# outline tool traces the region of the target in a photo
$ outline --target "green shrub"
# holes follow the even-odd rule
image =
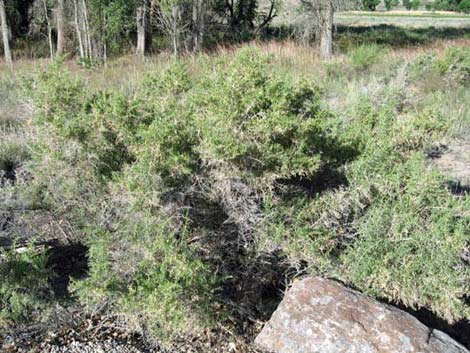
[[[415,154],[406,163],[393,167],[386,175],[382,174],[380,184],[385,187],[368,209],[366,214],[356,223],[358,238],[343,254],[344,272],[354,285],[369,293],[416,308],[426,307],[450,321],[468,317],[469,309],[460,295],[468,290],[466,286],[470,273],[461,263],[460,257],[465,248],[468,238],[466,234],[469,224],[463,210],[469,207],[470,198],[456,199],[443,186],[444,180],[439,174],[426,170],[425,162],[419,154]]]
[[[376,297],[383,298],[414,308],[426,308],[451,322],[469,317],[470,309],[461,293],[467,293],[470,272],[463,262],[461,257],[467,246],[469,220],[464,210],[469,208],[469,196],[455,197],[445,187],[445,178],[427,165],[423,150],[447,134],[449,123],[439,110],[430,107],[419,114],[411,113],[398,116],[394,107],[393,99],[384,99],[384,103],[380,105],[366,96],[359,96],[349,118],[340,129],[344,139],[356,141],[360,155],[345,166],[344,171],[349,185],[323,193],[310,200],[300,195],[275,204],[269,203],[266,208],[268,214],[261,245],[263,249],[271,247],[273,242],[286,253],[293,266],[307,266],[311,272],[341,279]]]
[[[434,11],[435,10],[446,11],[456,11],[458,6],[458,0],[436,0],[432,3]]]
[[[362,4],[365,9],[371,11],[375,11],[377,6],[379,5],[381,1],[379,0],[362,0]]]
[[[413,1],[411,0],[402,0],[402,3],[405,8],[405,9],[410,10],[413,8]]]
[[[409,71],[410,73],[410,78],[413,80],[418,80],[430,75],[431,75],[437,71],[435,68],[436,57],[436,53],[430,52],[432,53],[426,53],[419,55],[411,62]]]
[[[96,93],[90,92],[85,86],[84,82],[61,70],[59,66],[54,65],[39,75],[30,88],[30,93],[37,108],[37,122],[46,129],[52,128],[60,139],[73,141],[79,144],[81,158],[91,160],[94,168],[99,176],[109,177],[113,172],[117,171],[132,158],[127,148],[127,139],[135,127],[134,123],[136,120],[134,115],[135,109],[120,92],[112,91],[107,91]]]
[[[399,4],[399,0],[384,0],[384,4],[387,10],[389,11],[394,7],[398,6]]]
[[[348,56],[352,67],[357,70],[367,70],[372,66],[378,63],[382,60],[386,53],[386,49],[384,47],[374,44],[364,44],[354,48],[348,52]]]
[[[50,290],[48,282],[49,273],[46,268],[47,258],[44,254],[37,254],[35,250],[30,248],[20,253],[13,249],[2,253],[3,258],[0,263],[0,276],[2,279],[0,282],[0,325],[11,324],[11,325],[26,322],[35,314],[45,307],[46,303],[46,299],[50,296]]]
[[[321,169],[343,163],[351,152],[346,143],[338,140],[329,123],[331,116],[320,107],[320,90],[314,85],[289,79],[274,70],[272,57],[253,49],[244,49],[232,58],[211,62],[195,78],[184,61],[174,61],[162,72],[147,75],[140,86],[128,96],[116,91],[97,92],[88,89],[84,83],[54,67],[33,81],[35,103],[38,110],[36,121],[40,128],[40,141],[35,148],[34,158],[29,165],[35,176],[30,186],[49,210],[65,215],[77,233],[83,234],[90,248],[90,277],[74,284],[79,300],[89,307],[105,302],[109,303],[111,312],[123,314],[137,328],[144,325],[154,337],[171,338],[177,332],[193,334],[211,324],[215,317],[213,308],[220,300],[219,286],[223,287],[225,279],[239,276],[251,256],[256,257],[253,247],[258,233],[257,225],[263,218],[263,200],[274,195],[279,180],[316,177]],[[239,247],[239,239],[246,239],[246,259],[235,258],[236,266],[227,266],[224,262],[238,253],[230,250],[225,258],[220,255],[229,245]],[[200,239],[190,246],[190,238]],[[228,234],[236,240],[227,241]]]
[[[410,64],[410,77],[414,80],[418,80],[429,79],[429,77],[440,77],[445,80],[449,84],[458,84],[467,85],[470,81],[470,50],[467,48],[456,47],[458,48],[450,48],[444,53],[443,57],[438,58],[434,53],[421,55]]]
[[[394,117],[393,111],[378,112],[379,120],[391,122],[372,125],[374,137],[366,139],[362,155],[348,167],[351,193],[357,190],[370,190],[365,202],[356,196],[357,203],[367,206],[359,217],[349,219],[350,234],[355,234],[354,240],[346,243],[339,256],[339,276],[368,293],[416,308],[424,307],[451,321],[469,316],[469,309],[459,294],[466,291],[465,279],[470,273],[461,264],[461,255],[465,248],[466,235],[464,230],[468,225],[468,218],[460,211],[468,207],[469,198],[457,199],[445,188],[445,177],[428,167],[423,155],[424,146],[438,140],[448,131],[449,125],[442,115],[435,110],[428,109],[421,113],[413,116]],[[360,128],[365,136],[370,128],[359,120],[354,120],[350,129]],[[445,205],[442,209],[437,205]]]
[[[402,116],[395,126],[395,131],[392,139],[395,146],[401,150],[404,151],[423,149],[426,145],[430,145],[441,137],[443,137],[449,128],[449,123],[443,116],[436,112],[428,109],[419,114],[412,116]]]
[[[257,268],[260,251],[288,258],[291,265],[344,280],[373,295],[415,307],[424,307],[451,320],[469,317],[469,308],[462,294],[468,293],[469,272],[460,259],[467,245],[468,196],[455,197],[444,188],[445,179],[426,165],[422,151],[449,133],[448,115],[435,104],[408,107],[404,102],[408,81],[403,69],[403,79],[393,79],[398,69],[366,86],[336,115],[322,108],[322,90],[307,81],[296,80],[274,65],[273,57],[253,49],[242,49],[233,56],[172,61],[162,72],[147,74],[142,83],[128,94],[113,90],[98,92],[55,67],[33,82],[39,136],[28,165],[34,176],[24,189],[50,211],[67,217],[67,224],[89,245],[90,277],[73,282],[78,299],[90,309],[107,303],[110,314],[121,314],[134,329],[143,330],[153,338],[171,339],[175,333],[194,334],[210,327],[229,312],[223,302],[251,298],[263,289],[252,271]],[[434,56],[418,58],[410,67],[412,82],[424,72],[435,72],[441,80],[465,71],[464,49],[458,53],[448,53],[440,60]],[[365,70],[380,61],[386,50],[378,45],[363,45],[351,50],[348,57],[355,70]],[[248,293],[246,282],[254,283]],[[243,303],[252,308],[259,304]]]
[[[436,65],[437,68],[442,75],[446,75],[449,80],[460,83],[465,85],[470,83],[470,48],[449,48],[446,52],[443,58],[437,60]]]
[[[4,176],[14,178],[15,170],[24,162],[29,159],[30,153],[28,149],[24,144],[24,142],[16,139],[12,139],[6,138],[0,142],[0,179]]]
[[[143,323],[153,336],[165,339],[173,337],[176,331],[180,334],[196,334],[211,324],[216,303],[212,295],[216,285],[215,276],[187,244],[188,239],[186,234],[179,238],[173,232],[171,222],[155,218],[150,213],[140,215],[141,220],[125,219],[119,223],[120,228],[118,232],[106,232],[98,229],[89,239],[90,251],[89,255],[90,265],[90,273],[87,279],[75,282],[74,289],[81,301],[91,308],[106,302],[116,311],[124,315],[133,329],[140,329]]]
[[[457,9],[458,11],[463,13],[470,14],[470,0],[462,0],[459,4]]]

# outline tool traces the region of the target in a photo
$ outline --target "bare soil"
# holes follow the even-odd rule
[[[455,189],[456,192],[468,192],[470,189],[470,141],[455,141],[447,146],[444,151],[432,157],[432,164],[450,178],[450,187]]]

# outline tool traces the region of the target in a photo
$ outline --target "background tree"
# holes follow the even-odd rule
[[[399,0],[384,0],[384,4],[386,9],[389,11],[394,7],[398,6],[399,4]]]
[[[265,7],[264,12],[260,7],[258,10],[256,19],[257,17],[256,33],[258,33],[269,25],[272,21],[277,15],[282,5],[282,1],[280,0],[271,0],[266,4],[266,9]]]
[[[47,43],[48,53],[49,56],[52,60],[54,58],[55,48],[55,44],[53,38],[53,32],[54,28],[53,21],[53,14],[52,10],[56,4],[56,0],[35,0],[31,5],[28,15],[30,18],[28,29],[28,34],[33,38],[37,36],[45,38]]]
[[[418,10],[420,6],[421,2],[420,0],[412,0],[411,2],[411,6],[413,10]]]
[[[364,9],[371,11],[375,11],[377,6],[381,3],[381,0],[362,0],[362,2]],[[388,0],[384,0],[386,1]]]
[[[333,29],[334,23],[333,23],[335,7],[334,6],[334,0],[301,0],[301,9],[310,15],[315,27],[316,37],[320,44],[320,55],[324,58],[330,58],[333,54]]]
[[[206,24],[208,8],[211,4],[207,1],[203,0],[193,0],[192,9],[193,9],[192,14],[192,48],[194,52],[200,50],[203,44],[206,28]]]
[[[412,0],[403,0],[402,3],[404,7],[408,10],[411,10],[413,6],[412,4]]]
[[[12,57],[9,40],[9,33],[10,33],[8,24],[7,19],[6,11],[5,2],[4,0],[0,0],[0,19],[2,32],[3,44],[4,53],[6,61],[11,67],[12,63]]]
[[[320,56],[324,58],[331,58],[333,54],[334,21],[334,15],[335,11],[340,10],[352,9],[358,6],[357,0],[301,0],[300,10],[308,15],[309,21],[315,27],[316,38],[319,42],[320,48]]]
[[[192,6],[192,1],[188,0],[163,0],[158,3],[156,10],[158,27],[169,37],[172,49],[174,54],[177,55],[184,49],[188,49],[188,33],[190,33],[193,7]]]
[[[124,48],[123,44],[128,42],[124,39],[129,37],[130,32],[135,29],[135,2],[131,0],[73,0],[75,29],[79,48],[80,57],[87,62],[93,62],[106,61],[110,53],[116,53],[120,51]]]
[[[58,0],[57,3],[56,13],[57,33],[57,47],[56,49],[57,55],[61,55],[64,53],[65,41],[65,5],[64,0]]]
[[[469,14],[470,12],[470,0],[462,0],[458,6],[458,11],[461,12]]]
[[[47,35],[51,60],[53,60],[54,56],[54,48],[52,36],[52,24],[50,19],[48,1],[46,0],[42,0],[41,2],[43,9],[44,18],[47,28]]]
[[[149,0],[139,0],[137,3],[136,14],[137,36],[137,47],[136,51],[138,55],[142,57],[145,56],[147,50],[149,45],[149,41],[151,41],[148,36],[150,31],[149,10],[150,4]]]

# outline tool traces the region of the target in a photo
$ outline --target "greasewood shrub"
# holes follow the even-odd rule
[[[30,88],[33,93],[33,102],[37,109],[37,121],[47,129],[52,128],[51,133],[56,134],[59,139],[75,143],[79,148],[80,158],[89,160],[93,164],[93,168],[99,176],[110,177],[112,173],[119,170],[123,164],[130,161],[131,157],[127,148],[128,139],[136,126],[135,123],[134,108],[123,94],[115,91],[91,92],[81,80],[61,70],[59,66],[54,66],[43,72]]]
[[[469,317],[470,309],[461,293],[468,293],[469,270],[461,258],[469,242],[468,232],[470,199],[468,194],[457,198],[445,188],[445,178],[427,165],[423,151],[429,144],[440,139],[448,129],[441,115],[432,110],[398,117],[394,109],[386,105],[379,108],[362,96],[352,111],[353,115],[342,129],[345,136],[358,140],[359,157],[346,165],[344,169],[349,185],[319,195],[313,200],[300,196],[282,201],[274,207],[270,202],[266,207],[268,219],[261,245],[263,249],[273,248],[273,242],[286,253],[294,267],[308,266],[308,271],[339,278],[374,296],[401,303],[413,308],[427,308],[449,321],[454,321]]]
[[[448,79],[458,83],[466,85],[470,84],[470,48],[451,48],[447,50],[443,58],[437,60],[436,64],[437,68],[442,75],[446,75]]]
[[[362,218],[356,222],[357,238],[340,257],[346,276],[354,285],[375,296],[402,303],[411,308],[429,308],[440,316],[452,322],[470,316],[469,308],[461,294],[468,291],[469,268],[462,264],[461,256],[468,240],[469,220],[464,211],[469,209],[470,201],[468,195],[461,199],[454,197],[443,186],[445,179],[436,172],[427,170],[424,159],[420,153],[415,153],[404,163],[395,165],[386,173],[368,175],[378,192]]]
[[[30,153],[23,141],[18,138],[11,139],[6,138],[0,142],[0,181],[3,177],[10,178],[15,178],[15,170],[24,162],[29,159]]]
[[[14,247],[12,250],[2,251],[3,258],[0,264],[0,275],[2,279],[0,282],[0,325],[7,325],[22,322],[28,322],[32,315],[38,314],[40,310],[45,308],[47,299],[51,297],[51,289],[49,286],[48,279],[50,274],[46,268],[47,257],[43,254],[38,254],[35,249],[29,248],[19,254]]]
[[[426,166],[422,151],[448,132],[448,125],[440,112],[431,106],[419,113],[411,110],[398,114],[401,96],[394,89],[384,90],[379,104],[363,94],[341,120],[321,107],[321,89],[307,82],[294,80],[277,71],[270,56],[253,49],[242,49],[232,57],[202,58],[195,76],[190,62],[176,60],[160,73],[148,74],[139,87],[129,94],[113,90],[98,92],[89,89],[86,84],[54,66],[32,83],[40,136],[28,165],[34,175],[29,192],[53,213],[66,214],[69,222],[90,248],[90,277],[75,281],[73,287],[80,301],[89,308],[106,305],[110,313],[121,314],[133,328],[150,332],[152,337],[171,339],[174,333],[193,334],[211,326],[227,313],[224,301],[238,286],[232,282],[257,264],[260,252],[270,252],[287,256],[291,265],[344,280],[369,293],[414,307],[425,307],[450,320],[470,317],[464,295],[468,292],[469,273],[461,258],[468,243],[468,195],[457,197],[445,190],[443,177]],[[465,57],[460,53],[448,53],[441,59],[425,59],[426,67],[443,76],[465,72]],[[355,69],[364,70],[377,60],[377,48],[359,48]],[[330,190],[323,188],[334,174],[342,176],[342,185]]]
[[[244,172],[262,179],[288,178],[297,175],[309,178],[318,170],[321,164],[320,153],[325,147],[326,132],[323,126],[327,116],[319,107],[319,89],[302,81],[296,84],[270,72],[269,64],[271,58],[252,50],[243,50],[227,68],[209,79],[206,91],[196,92],[194,104],[200,109],[196,116],[197,122],[203,129],[203,135],[198,149],[205,160],[230,162]]]
[[[252,247],[259,231],[255,226],[263,217],[263,198],[273,197],[279,179],[313,178],[322,167],[341,162],[345,157],[336,153],[339,143],[327,122],[331,116],[320,108],[320,91],[316,86],[287,79],[273,69],[271,57],[253,49],[245,49],[236,55],[206,66],[197,78],[191,75],[188,64],[183,61],[171,63],[162,73],[148,75],[133,94],[125,95],[116,91],[96,92],[58,68],[52,67],[32,83],[34,100],[38,113],[37,122],[43,134],[31,166],[36,177],[33,183],[45,205],[56,212],[64,212],[64,204],[77,230],[85,235],[90,249],[90,271],[89,278],[73,283],[79,300],[91,308],[107,302],[111,312],[123,314],[132,327],[149,331],[154,337],[171,338],[174,333],[193,334],[214,322],[217,304],[222,298],[219,290],[231,273],[243,270],[226,266],[223,259],[207,247],[223,248],[228,225],[240,236],[231,242],[237,247],[243,240],[247,249]],[[192,208],[203,214],[208,211],[214,219],[194,220]]]
[[[395,146],[403,152],[422,149],[433,142],[438,140],[445,135],[449,128],[448,123],[442,115],[435,111],[430,109],[427,109],[420,113],[411,115],[402,116],[397,122],[394,129],[393,142]]]
[[[88,278],[74,283],[74,291],[78,294],[81,301],[91,308],[108,302],[113,312],[123,314],[130,327],[137,330],[145,329],[154,337],[168,339],[174,336],[175,332],[196,334],[212,324],[215,302],[211,301],[216,285],[216,277],[187,243],[189,234],[175,234],[170,220],[158,219],[150,212],[143,212],[138,216],[134,213],[118,222],[119,229],[112,232],[99,229],[92,231],[88,242],[90,246],[90,272]]]
[[[447,83],[460,85],[468,85],[470,81],[470,52],[469,48],[460,47],[456,48],[449,48],[442,57],[438,57],[434,54],[424,54],[418,57],[410,66],[410,77],[415,80],[424,79],[430,76],[438,76],[447,81]]]
[[[414,308],[426,307],[450,321],[468,317],[470,309],[460,294],[468,291],[467,284],[469,272],[461,259],[469,237],[465,230],[470,220],[463,210],[469,208],[469,196],[455,197],[445,188],[445,178],[427,165],[424,155],[424,149],[442,138],[448,130],[448,122],[435,110],[429,108],[420,113],[415,112],[400,116],[386,108],[382,120],[390,123],[375,126],[370,132],[362,130],[366,136],[372,132],[376,137],[368,139],[360,157],[348,166],[347,173],[351,190],[365,189],[373,191],[363,214],[350,224],[357,238],[346,246],[340,256],[341,274],[359,288],[376,296],[403,303]],[[353,131],[364,124],[355,125],[354,119],[350,127]]]

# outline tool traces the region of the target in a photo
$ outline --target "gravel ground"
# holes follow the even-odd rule
[[[126,331],[122,325],[113,323],[109,318],[96,317],[92,318],[86,317],[76,318],[81,314],[77,311],[74,319],[66,318],[62,322],[51,324],[49,328],[42,326],[34,326],[10,329],[6,332],[0,332],[0,352],[11,353],[136,353],[263,353],[252,346],[254,333],[257,329],[244,335],[235,335],[222,332],[212,332],[207,335],[189,338],[181,337],[168,348],[164,349],[156,344],[148,344],[141,335]]]

